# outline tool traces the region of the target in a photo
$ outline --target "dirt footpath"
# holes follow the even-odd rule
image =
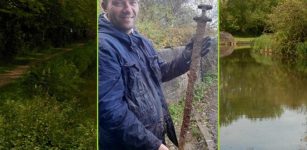
[[[36,60],[30,63],[29,64],[16,66],[17,67],[4,73],[0,74],[0,87],[4,86],[10,83],[11,83],[18,78],[19,78],[25,74],[26,72],[30,67],[31,66],[41,62],[46,61],[54,57],[65,53],[72,50],[71,48],[59,48],[63,50],[62,51],[55,53],[51,55],[46,56],[41,59]],[[81,44],[80,46],[82,46]]]

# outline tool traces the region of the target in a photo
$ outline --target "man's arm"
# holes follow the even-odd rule
[[[117,137],[121,138],[121,139],[127,148],[140,149],[157,150],[163,142],[156,137],[148,130],[144,126],[128,108],[127,104],[124,98],[124,85],[121,73],[121,68],[113,49],[106,50],[100,47],[99,54],[99,126],[103,128],[104,130],[108,130],[116,134]],[[104,140],[102,135],[100,140]]]
[[[187,44],[185,48],[181,54],[171,61],[169,62],[165,62],[161,59],[159,59],[159,63],[161,70],[162,78],[162,82],[164,82],[168,81],[185,73],[189,70],[190,65],[193,46],[193,39],[191,42]],[[203,39],[202,43],[202,47],[200,55],[202,57],[206,55],[212,48],[212,39],[209,37],[207,37]]]
[[[190,64],[190,59],[185,59],[182,53],[172,60],[173,61],[167,62],[163,61],[160,57],[159,59],[159,63],[161,71],[162,77],[162,82],[165,82],[173,79],[174,78],[179,76],[185,73],[189,70]]]

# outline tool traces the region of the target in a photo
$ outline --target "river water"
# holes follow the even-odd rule
[[[270,150],[274,149],[283,150],[292,150],[307,149],[307,75],[298,70],[307,66],[302,66],[284,65],[273,60],[268,56],[259,56],[251,53],[251,49],[236,50],[230,55],[220,59],[221,70],[220,83],[220,138],[221,150]]]

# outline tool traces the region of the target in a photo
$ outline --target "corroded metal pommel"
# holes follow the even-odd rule
[[[198,4],[198,8],[202,10],[202,15],[199,17],[195,17],[193,18],[196,22],[201,23],[211,22],[212,20],[212,19],[207,17],[206,14],[206,10],[211,10],[213,8],[212,5],[200,4],[199,6]]]

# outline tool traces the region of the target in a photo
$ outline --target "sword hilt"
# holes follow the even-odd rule
[[[207,17],[206,15],[206,11],[209,10],[213,9],[212,8],[212,5],[211,5],[202,4],[198,5],[198,8],[202,10],[202,15],[198,17],[194,17],[193,19],[198,23],[202,23],[211,22],[212,20],[212,19]]]

